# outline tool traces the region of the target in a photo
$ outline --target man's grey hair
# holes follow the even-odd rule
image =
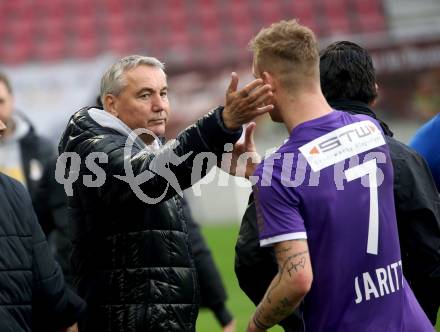
[[[123,89],[127,84],[124,73],[141,65],[146,65],[152,67],[159,68],[164,71],[165,67],[164,63],[153,57],[150,57],[138,55],[131,55],[120,59],[116,62],[106,71],[101,80],[100,93],[101,102],[104,104],[104,98],[106,94],[112,94],[117,96],[121,93]]]

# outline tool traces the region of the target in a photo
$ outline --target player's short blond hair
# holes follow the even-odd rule
[[[250,41],[250,48],[254,56],[254,64],[262,71],[266,71],[278,76],[282,83],[287,87],[291,87],[302,78],[309,77],[319,80],[319,53],[317,41],[313,32],[308,28],[299,24],[296,20],[283,20],[263,29]]]

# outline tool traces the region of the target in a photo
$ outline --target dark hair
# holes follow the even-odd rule
[[[3,82],[7,89],[10,94],[12,94],[12,87],[11,85],[8,77],[5,73],[1,72],[0,73],[0,82]]]
[[[374,65],[371,57],[365,49],[355,43],[347,41],[340,41],[331,44],[320,53],[320,77],[321,87],[324,95],[328,101],[333,101],[339,99],[345,99],[363,102],[368,104],[372,102],[377,96]]]

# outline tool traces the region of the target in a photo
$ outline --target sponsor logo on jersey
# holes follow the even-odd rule
[[[318,171],[353,156],[386,144],[380,129],[371,121],[365,120],[359,122],[353,123],[335,130],[315,139],[299,148],[301,152],[314,172]]]

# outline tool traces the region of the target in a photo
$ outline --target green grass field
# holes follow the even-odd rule
[[[244,332],[249,318],[255,308],[253,304],[244,294],[240,289],[234,273],[234,249],[237,236],[239,229],[236,225],[228,226],[206,226],[201,229],[213,253],[216,263],[219,268],[229,296],[227,304],[229,308],[235,316],[237,323],[237,332]],[[209,310],[201,310],[197,322],[196,332],[211,332],[222,331],[212,314]],[[278,327],[274,327],[269,331],[278,332],[284,331]],[[440,325],[438,322],[436,331],[440,332]]]

